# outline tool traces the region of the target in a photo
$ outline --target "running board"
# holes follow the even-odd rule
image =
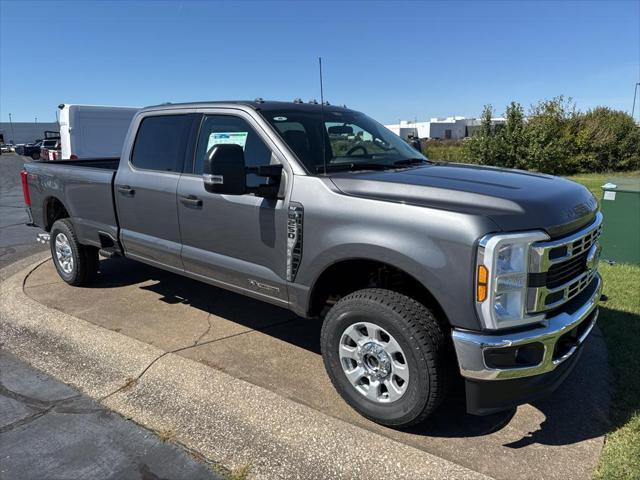
[[[49,244],[50,240],[50,234],[46,233],[40,233],[42,234],[38,234],[36,240],[38,243],[45,244]]]

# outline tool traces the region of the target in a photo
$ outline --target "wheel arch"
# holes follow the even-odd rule
[[[49,233],[55,221],[65,218],[71,218],[69,211],[61,200],[57,196],[50,195],[43,200],[43,229]]]
[[[398,267],[395,263],[365,256],[357,256],[336,260],[324,266],[320,273],[314,280],[310,289],[307,304],[307,315],[313,317],[321,315],[326,307],[331,305],[340,298],[360,289],[367,288],[385,288],[414,298],[433,310],[436,315],[441,319],[448,322],[444,309],[430,288],[421,281],[413,271],[403,267]]]

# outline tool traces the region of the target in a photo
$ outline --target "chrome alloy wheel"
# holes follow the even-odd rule
[[[61,269],[67,274],[72,273],[74,267],[74,263],[72,250],[69,241],[67,237],[64,233],[58,233],[55,238],[55,251],[58,263]]]
[[[347,378],[355,389],[370,400],[379,403],[390,403],[396,401],[406,392],[409,382],[409,370],[406,357],[398,342],[385,330],[377,325],[367,322],[358,322],[347,327],[341,335],[339,347],[339,355],[342,368]]]

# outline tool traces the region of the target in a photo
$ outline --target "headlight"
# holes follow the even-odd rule
[[[543,320],[544,315],[528,316],[526,310],[526,300],[529,257],[529,249],[532,243],[549,239],[548,235],[540,231],[533,231],[524,233],[487,235],[480,240],[478,249],[476,279],[476,306],[481,319],[486,329],[497,329],[518,326]]]

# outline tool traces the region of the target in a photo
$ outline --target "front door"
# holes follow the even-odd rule
[[[185,271],[220,285],[233,288],[258,297],[268,297],[285,302],[287,298],[285,275],[286,263],[286,213],[284,200],[266,199],[251,194],[239,195],[227,195],[210,193],[205,190],[202,176],[205,154],[217,143],[235,143],[243,146],[246,166],[269,165],[272,161],[272,152],[249,116],[239,115],[205,115],[202,120],[195,151],[192,174],[183,174],[178,185],[178,216],[181,229],[182,249],[182,259]],[[246,177],[249,185],[264,183],[267,179],[250,174]]]
[[[123,165],[118,171],[115,183],[115,194],[119,222],[121,229],[121,240],[127,256],[162,267],[169,267],[175,270],[182,270],[180,255],[181,246],[177,207],[176,192],[184,160],[186,140],[192,117],[186,114],[166,114],[144,117],[140,123],[130,159],[122,158]]]

